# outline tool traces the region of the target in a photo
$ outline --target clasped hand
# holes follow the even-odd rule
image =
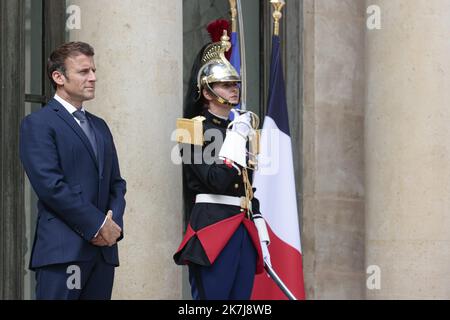
[[[113,221],[112,216],[113,214],[111,210],[109,210],[107,215],[105,224],[103,226],[100,230],[97,236],[92,240],[91,239],[91,244],[101,247],[108,246],[110,247],[117,243],[117,239],[120,237],[122,230],[119,225],[118,225]]]

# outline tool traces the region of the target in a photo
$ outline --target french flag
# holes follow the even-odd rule
[[[305,299],[301,246],[293,162],[291,141],[285,90],[285,85],[280,50],[280,36],[274,35],[273,40],[268,109],[264,122],[261,138],[261,152],[259,156],[259,168],[254,177],[254,185],[257,189],[255,195],[260,201],[260,210],[267,223],[271,242],[269,246],[269,250],[271,257],[272,267],[284,283],[297,299],[301,300]],[[252,300],[282,300],[287,298],[274,282],[264,273],[256,276],[252,296]]]

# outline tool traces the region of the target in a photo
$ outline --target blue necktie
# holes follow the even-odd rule
[[[74,117],[80,121],[80,126],[90,142],[96,157],[97,159],[97,146],[94,132],[84,112],[79,110],[78,110],[73,113]]]

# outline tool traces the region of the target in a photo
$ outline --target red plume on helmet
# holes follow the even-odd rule
[[[221,41],[221,37],[223,36],[223,32],[225,29],[228,33],[228,36],[231,36],[231,32],[230,25],[229,21],[224,19],[218,19],[208,24],[207,29],[207,30],[210,35],[212,42],[217,42]],[[231,50],[229,50],[229,51],[225,53],[226,58],[229,60],[231,56]]]

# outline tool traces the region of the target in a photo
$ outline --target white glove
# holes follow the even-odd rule
[[[268,248],[268,246],[270,243],[270,239],[267,228],[266,223],[261,214],[256,214],[253,216],[253,220],[257,229],[260,242],[262,251],[263,257],[264,262],[270,266],[271,266],[271,262],[270,255]]]
[[[219,157],[223,159],[225,158],[234,161],[242,167],[247,167],[247,162],[246,158],[247,154],[247,144],[248,136],[253,130],[251,123],[251,116],[248,112],[241,115],[236,111],[232,110],[235,115],[235,120],[230,124],[231,128],[227,132],[225,140],[219,153]]]
[[[253,216],[253,220],[258,232],[258,235],[261,242],[266,242],[268,246],[269,243],[270,245],[270,239],[267,228],[266,223],[261,214],[254,214]]]
[[[269,250],[268,249],[268,243],[265,241],[261,241],[261,246],[263,258],[264,263],[272,267]]]
[[[219,158],[224,159],[228,159],[233,161],[238,164],[242,167],[246,167],[247,160],[246,159],[247,151],[246,146],[247,140],[241,134],[236,131],[228,131],[225,139],[221,149],[219,153]]]
[[[232,111],[235,113],[235,119],[232,123],[232,127],[230,131],[239,133],[242,137],[247,138],[249,135],[253,130],[252,125],[251,126],[252,121],[250,113],[246,113],[239,115],[236,111]]]

